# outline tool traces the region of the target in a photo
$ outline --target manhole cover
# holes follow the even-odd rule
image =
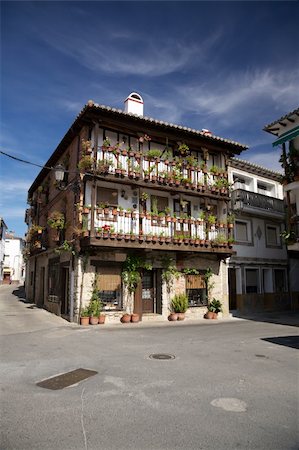
[[[48,389],[55,390],[59,390],[77,383],[98,373],[99,372],[91,370],[80,368],[45,380],[39,382],[35,385]]]
[[[175,359],[175,356],[170,354],[151,354],[149,357],[150,359],[165,360]]]

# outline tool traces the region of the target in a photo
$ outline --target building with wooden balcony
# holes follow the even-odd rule
[[[166,320],[169,313],[171,298],[175,293],[186,292],[189,300],[188,317],[202,317],[206,310],[207,300],[205,273],[210,268],[213,273],[213,289],[210,295],[223,302],[224,314],[228,314],[227,258],[232,255],[233,231],[228,223],[230,195],[227,167],[228,159],[248,148],[242,144],[216,136],[207,130],[197,130],[164,122],[143,116],[143,100],[139,94],[133,93],[125,100],[125,111],[111,108],[89,101],[79,114],[31,186],[28,195],[29,207],[26,213],[28,228],[26,293],[28,298],[71,321],[77,321],[81,310],[89,301],[93,288],[99,293],[108,322],[118,320],[124,311],[136,312],[144,319]],[[127,288],[123,274],[124,267],[133,259],[138,266],[137,270],[140,276],[133,292]],[[170,282],[166,275],[175,270],[176,275]],[[56,181],[55,174],[62,174],[62,181]]]
[[[283,235],[285,242],[287,246],[289,263],[290,285],[292,308],[299,308],[299,281],[298,277],[299,269],[299,108],[282,117],[269,124],[264,127],[264,131],[272,134],[277,139],[272,143],[273,147],[281,146],[281,156],[280,161],[284,170],[283,185],[284,195],[286,206],[286,229]]]
[[[285,207],[283,199],[282,178],[281,174],[233,157],[229,162],[229,180],[232,184],[231,207],[235,217],[234,239],[235,237],[234,249],[236,253],[230,258],[229,267],[230,310],[237,310],[242,313],[246,313],[287,309],[291,306],[289,291],[288,269],[286,248],[281,236],[285,228]]]

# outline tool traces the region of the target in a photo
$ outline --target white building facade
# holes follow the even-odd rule
[[[24,240],[20,237],[16,237],[12,234],[7,234],[5,240],[5,251],[4,264],[3,269],[5,282],[23,283],[25,278],[25,265],[23,257]]]
[[[236,309],[243,313],[286,309],[290,308],[290,297],[288,291],[288,275],[287,252],[280,234],[284,231],[285,209],[283,199],[283,191],[280,174],[236,158],[232,158],[229,163],[229,179],[233,187],[231,208],[235,215],[235,221],[234,236],[235,240],[234,249],[236,254],[230,258],[229,273],[230,309]]]

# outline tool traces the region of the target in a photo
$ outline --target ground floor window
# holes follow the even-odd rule
[[[246,293],[258,293],[259,291],[259,270],[257,269],[245,269],[246,287]]]
[[[103,305],[103,309],[107,311],[110,310],[118,310],[122,309],[121,281],[121,267],[97,267],[97,272],[98,276],[97,283],[97,288],[99,292],[99,296],[101,301]]]
[[[189,307],[207,306],[207,297],[206,284],[204,278],[204,274],[200,274],[198,275],[186,275],[186,292],[188,299]]]

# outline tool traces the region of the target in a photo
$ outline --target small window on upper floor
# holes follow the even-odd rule
[[[251,242],[251,224],[249,221],[237,220],[235,222],[235,240],[239,243],[243,243],[247,244]]]
[[[280,230],[278,225],[266,225],[266,244],[271,247],[274,246],[280,246]]]
[[[97,190],[97,205],[106,204],[104,205],[111,206],[117,206],[118,204],[118,190],[114,189],[113,189],[98,187]]]

